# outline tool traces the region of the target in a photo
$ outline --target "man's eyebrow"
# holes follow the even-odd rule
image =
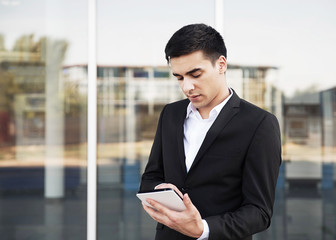
[[[190,75],[198,71],[203,70],[200,68],[195,68],[187,72],[186,73],[185,75]],[[183,76],[181,75],[176,73],[172,73],[173,75],[177,77],[178,76]]]
[[[201,70],[201,68],[195,68],[191,70],[186,73],[186,75],[190,75],[196,72]]]

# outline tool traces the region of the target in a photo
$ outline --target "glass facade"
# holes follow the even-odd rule
[[[6,240],[32,239],[36,240],[87,239],[87,178],[88,120],[87,116],[88,80],[88,9],[86,1],[9,1],[0,1],[0,238]],[[114,1],[98,0],[97,5],[97,88],[97,239],[136,240],[154,239],[156,223],[144,211],[135,195],[139,186],[139,181],[147,161],[160,113],[165,104],[185,98],[164,59],[163,52],[165,43],[173,32],[183,25],[193,22],[204,22],[213,26],[213,4],[206,1],[172,1],[180,6],[173,14],[166,10],[169,6],[165,3],[159,4],[155,1]],[[303,83],[300,90],[291,95],[281,88],[283,69],[270,61],[269,65],[259,64],[231,63],[228,57],[227,79],[229,84],[239,96],[276,115],[281,126],[283,149],[283,161],[279,175],[272,224],[267,231],[258,234],[253,238],[258,240],[309,239],[336,239],[336,136],[336,84],[321,88],[309,88],[308,84]],[[231,42],[228,29],[228,47],[233,53],[241,44]],[[189,12],[192,4],[200,6],[201,10]]]
[[[86,124],[86,95],[85,88],[86,80],[81,81],[82,86],[78,85],[76,81],[71,82],[67,80],[68,73],[64,67],[65,62],[71,61],[73,48],[80,48],[83,53],[87,52],[87,45],[77,42],[77,35],[81,35],[82,41],[86,41],[86,32],[80,32],[81,27],[76,27],[77,31],[72,38],[68,38],[68,32],[78,23],[87,26],[86,5],[77,1],[76,8],[69,10],[70,5],[48,1],[0,1],[1,40],[0,45],[0,194],[0,231],[1,239],[86,239]],[[80,60],[86,62],[86,56]]]

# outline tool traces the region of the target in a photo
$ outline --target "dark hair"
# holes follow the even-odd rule
[[[171,58],[177,57],[189,54],[199,50],[203,51],[206,57],[210,59],[213,63],[222,55],[227,59],[227,52],[225,44],[223,39],[221,35],[213,28],[204,24],[192,24],[183,27],[174,33],[168,42],[165,48],[165,56],[168,63],[169,63]]]

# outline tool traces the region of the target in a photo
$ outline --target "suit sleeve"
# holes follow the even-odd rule
[[[145,191],[152,190],[159,184],[164,182],[163,158],[162,151],[162,124],[165,107],[162,111],[159,120],[154,140],[147,164],[144,172],[142,176],[140,187],[140,191]]]
[[[281,163],[281,142],[279,126],[276,118],[272,114],[267,114],[261,122],[255,132],[247,152],[243,169],[242,189],[243,199],[240,207],[235,211],[216,216],[206,218],[210,231],[209,240],[224,239],[241,239],[245,237],[253,235],[253,234],[264,230],[269,227],[273,211],[273,207],[275,196],[275,191],[279,168]]]

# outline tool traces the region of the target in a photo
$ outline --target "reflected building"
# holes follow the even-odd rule
[[[281,129],[283,125],[283,92],[277,87],[278,77],[278,68],[273,66],[258,66],[236,65],[232,65],[228,64],[227,79],[229,86],[233,88],[237,93],[240,97],[274,114],[278,119]]]
[[[11,145],[29,143],[29,140],[38,143],[40,143],[44,134],[44,83],[45,77],[43,63],[39,46],[41,45],[41,42],[35,42],[32,35],[27,36],[23,36],[16,41],[12,51],[8,51],[3,47],[0,55],[1,69],[1,106],[7,105],[7,109],[11,118],[9,121],[12,125],[11,134],[13,133]],[[7,74],[7,78],[12,78],[11,82],[5,80]],[[38,105],[41,99],[42,97],[42,106]]]
[[[293,96],[292,98],[286,98],[284,106],[285,112],[285,135],[287,143],[291,143],[310,146],[311,147],[321,147],[321,123],[320,108],[319,93],[317,92]]]
[[[327,90],[319,92],[310,92],[298,94],[291,98],[285,98],[284,105],[284,121],[283,136],[284,140],[283,149],[283,161],[282,168],[285,182],[284,187],[277,189],[274,213],[271,226],[267,231],[257,234],[255,238],[258,240],[275,239],[335,239],[336,235],[335,183],[336,181],[335,144],[336,100],[336,89],[332,88]]]
[[[168,66],[160,66],[156,67],[148,66],[97,66],[98,100],[98,108],[99,116],[107,116],[120,115],[120,109],[125,109],[128,107],[136,108],[137,118],[143,114],[147,116],[156,115],[155,119],[138,122],[137,127],[142,130],[137,131],[135,140],[144,139],[153,139],[156,128],[155,126],[146,126],[146,122],[156,121],[163,106],[170,102],[182,99],[184,96],[179,87],[178,83],[172,75]],[[273,67],[257,67],[233,65],[229,65],[227,73],[230,87],[234,89],[240,97],[274,114],[281,120],[282,118],[282,92],[275,85],[277,72],[277,68]],[[64,66],[63,71],[65,85],[85,94],[86,81],[87,77],[87,65],[74,65],[72,66]],[[122,133],[126,131],[124,128],[119,132],[112,132],[107,136],[105,130],[99,139],[103,142],[113,142],[126,140]],[[110,118],[110,123],[113,122],[115,126],[121,125]],[[122,126],[112,129],[115,131],[122,128]],[[117,138],[111,136],[120,136]]]
[[[335,112],[336,107],[335,88],[317,92],[310,92],[298,94],[291,98],[286,98],[284,106],[284,135],[285,141],[283,155],[286,167],[286,178],[290,185],[303,184],[325,189],[333,188],[336,178],[335,174],[336,170],[335,159],[335,136],[336,116]]]
[[[152,140],[154,136],[159,115],[163,107],[166,103],[178,100],[184,98],[179,88],[177,81],[173,80],[168,67],[162,67],[138,66],[134,67],[114,66],[98,66],[97,71],[98,107],[98,146],[99,150],[98,155],[99,162],[98,169],[99,172],[98,179],[100,185],[114,186],[129,189],[138,189],[140,173],[143,169],[149,153]],[[86,95],[87,65],[76,65],[63,67],[64,82],[67,89],[77,89],[82,94]],[[68,96],[65,96],[65,104],[67,109]],[[69,135],[74,135],[69,131]]]
[[[286,180],[292,184],[306,182],[316,186],[320,181],[322,176],[321,153],[321,122],[320,109],[319,94],[316,92],[299,94],[291,98],[286,98],[284,106],[284,132],[285,144],[283,150],[283,157],[286,164]]]
[[[165,104],[185,98],[174,76],[172,75],[169,66],[97,66],[98,100],[98,140],[99,150],[98,154],[99,160],[99,183],[103,184],[120,186],[126,189],[137,189],[141,172],[143,172],[154,136],[160,112]],[[277,68],[273,67],[260,67],[228,65],[227,78],[231,87],[243,98],[275,114],[282,123],[282,92],[275,87]],[[66,89],[76,89],[84,95],[87,76],[87,66],[83,65],[63,66],[64,82]],[[65,108],[67,108],[68,96],[65,96]]]
[[[8,167],[6,174],[8,181],[2,181],[0,189],[43,189],[46,197],[64,197],[64,162],[64,131],[63,90],[63,84],[61,76],[61,67],[67,47],[67,42],[63,40],[56,40],[44,37],[34,41],[34,35],[25,35],[17,39],[12,49],[8,50],[2,47],[0,55],[1,69],[1,96],[0,100],[2,105],[1,120],[9,122],[9,126],[5,127],[11,135],[10,141],[5,144],[6,148],[1,148],[1,154],[8,156],[1,163]],[[9,133],[1,131],[1,142],[10,140],[5,137]],[[26,176],[18,177],[15,173],[25,168]],[[8,109],[3,110],[6,104]]]
[[[68,226],[68,222],[85,225],[85,217],[81,217],[87,204],[84,192],[86,181],[85,156],[87,128],[87,65],[62,66],[62,56],[66,50],[66,41],[52,41],[42,38],[35,42],[31,35],[18,39],[13,50],[8,51],[0,44],[2,72],[13,84],[5,83],[10,86],[11,99],[0,102],[12,102],[12,115],[10,119],[13,129],[9,131],[15,154],[7,161],[1,160],[1,173],[0,190],[47,190],[44,197],[34,199],[29,191],[25,194],[9,195],[3,194],[1,208],[2,233],[13,236],[19,228],[40,231],[42,225],[46,232],[54,227],[55,220],[61,225],[65,219],[64,229],[55,233],[56,239],[73,231],[73,226]],[[334,184],[335,180],[335,88],[289,99],[284,102],[282,93],[276,86],[278,69],[274,67],[234,65],[229,65],[227,72],[228,84],[243,98],[275,114],[283,128],[286,154],[292,156],[292,163],[286,162],[282,181],[288,181],[289,187],[278,188],[272,225],[268,230],[255,236],[256,240],[269,239],[336,239],[336,217]],[[110,239],[111,235],[119,239],[151,239],[155,224],[142,209],[134,194],[138,187],[140,175],[147,161],[160,112],[165,104],[184,98],[177,81],[172,75],[168,66],[107,66],[99,65],[97,69],[98,99],[98,162],[99,219],[98,232],[101,239]],[[12,200],[26,198],[37,207],[29,211],[32,217],[26,217],[28,224],[20,224],[22,214],[12,211],[20,205],[27,206]],[[66,189],[75,190],[64,198],[64,206],[57,202],[47,201],[43,199],[64,196],[63,184]],[[50,162],[56,154],[58,166],[57,177],[50,178]],[[78,228],[75,239],[84,239],[84,230]],[[50,47],[57,48],[58,55],[47,55]],[[292,184],[298,179],[304,180],[305,184],[298,185]],[[7,146],[0,146],[1,155],[5,150]],[[308,159],[318,159],[317,164]],[[19,224],[14,224],[12,219],[18,220]],[[54,145],[62,147],[55,150]],[[31,218],[37,223],[32,225]]]
[[[34,40],[34,35],[25,35],[16,40],[11,52],[3,48],[0,57],[1,66],[6,65],[7,71],[13,78],[15,90],[12,90],[12,103],[14,128],[15,136],[15,140],[12,144],[22,145],[41,144],[45,143],[45,105],[46,101],[45,97],[46,85],[46,81],[51,74],[57,70],[57,65],[61,65],[66,49],[67,43],[64,41],[55,41],[45,38],[40,38],[38,41]],[[50,48],[59,46],[61,51],[56,54],[51,54]],[[51,77],[55,79],[54,82],[58,82],[58,76],[56,72],[56,76]]]

